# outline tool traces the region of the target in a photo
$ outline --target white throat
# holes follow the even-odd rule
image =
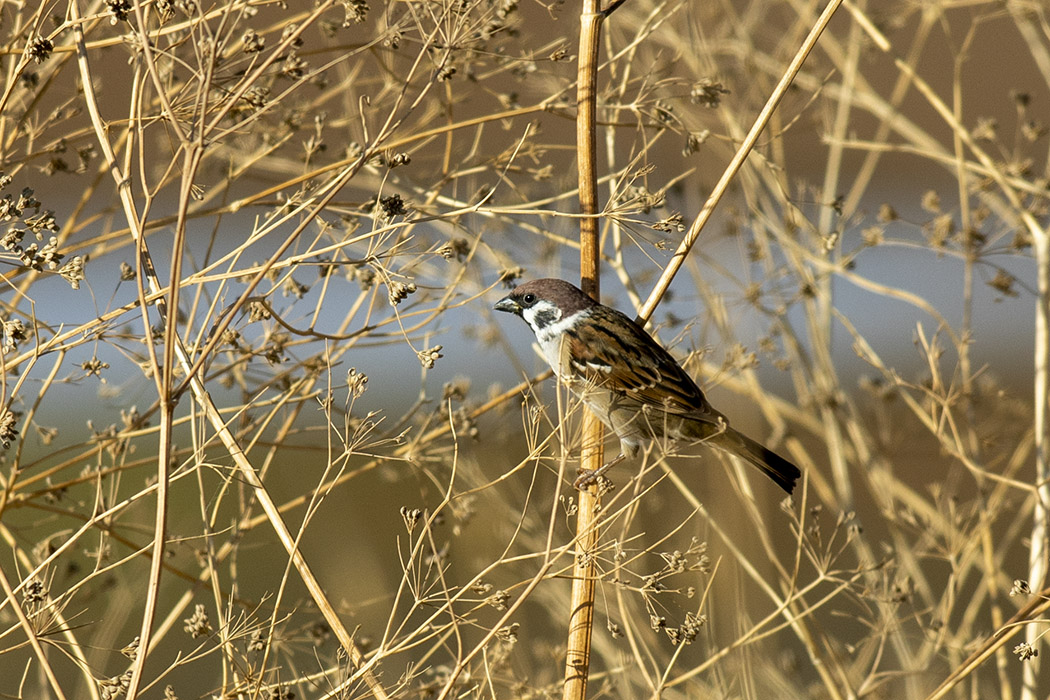
[[[530,319],[526,318],[535,333],[538,343],[545,358],[550,366],[559,376],[566,377],[570,367],[561,367],[563,359],[567,359],[563,352],[563,344],[565,340],[565,333],[572,328],[579,322],[586,311],[579,311],[561,319],[561,310],[555,310],[558,315],[557,320],[539,327]],[[527,314],[535,308],[527,310],[523,313]]]

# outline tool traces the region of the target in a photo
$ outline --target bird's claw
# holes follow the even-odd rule
[[[573,484],[574,488],[581,491],[585,490],[598,481],[604,470],[604,468],[594,470],[584,470],[579,472]]]
[[[597,482],[611,468],[625,459],[625,454],[622,453],[598,469],[594,470],[581,470],[574,482],[574,488],[578,490],[585,490]]]

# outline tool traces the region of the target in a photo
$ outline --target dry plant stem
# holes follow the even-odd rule
[[[471,659],[483,652],[501,628],[511,620],[518,610],[532,594],[541,583],[549,578],[555,562],[576,545],[576,541],[571,541],[556,550],[553,546],[556,518],[551,517],[549,523],[543,547],[541,565],[525,586],[522,591],[488,632],[469,652],[460,657],[455,667],[451,672],[436,700],[447,700],[450,694],[457,690],[456,681],[467,667]],[[556,511],[556,506],[561,496],[561,487],[560,482],[552,499],[552,512]],[[485,569],[476,575],[474,582],[481,580],[487,574]],[[471,587],[469,583],[460,589],[465,592]],[[445,425],[449,430],[453,430],[454,426],[450,422]],[[446,503],[451,492],[446,492]],[[564,458],[561,465],[564,472]],[[462,593],[457,593],[455,597],[459,597]],[[432,515],[429,522],[433,522]],[[440,608],[435,614],[440,613]]]
[[[600,499],[596,492],[597,486],[592,486],[579,492],[579,506],[577,518],[577,543],[573,566],[569,624],[566,654],[566,676],[563,696],[566,700],[586,697],[593,625],[597,551],[599,544],[599,530]],[[583,445],[580,458],[582,469],[599,469],[603,463],[602,435],[603,425],[589,410],[584,412],[583,427]]]
[[[1050,394],[1050,307],[1050,232],[1041,231],[1033,237],[1033,250],[1036,260],[1038,287],[1036,311],[1034,361],[1034,431],[1036,455],[1036,472],[1035,476],[1036,494],[1031,535],[1031,549],[1029,553],[1030,582],[1033,587],[1044,588],[1047,579],[1048,557],[1050,557],[1048,522],[1050,515],[1050,439],[1047,422],[1048,398]],[[1025,681],[1022,685],[1022,698],[1029,699],[1033,697],[1038,670],[1037,658],[1031,658],[1025,668]],[[1041,631],[1035,626],[1026,626],[1026,638],[1030,644],[1036,643]]]
[[[396,116],[402,101],[406,99],[406,93],[403,89],[394,106],[372,140],[371,144],[349,165],[327,185],[327,192],[317,198],[314,206],[286,238],[259,271],[247,284],[228,314],[220,320],[212,331],[212,335],[186,373],[186,377],[175,393],[181,393],[222,341],[222,335],[232,322],[236,311],[244,306],[256,288],[265,278],[270,269],[279,261],[307,227],[311,225],[341,189],[388,140],[404,118]],[[410,113],[420,103],[433,85],[431,81],[412,101],[405,110]],[[413,75],[419,67],[424,54],[420,53],[409,70],[408,75]]]
[[[814,630],[807,619],[808,613],[804,596],[805,591],[798,591],[796,579],[791,580],[791,593],[785,596],[775,590],[771,583],[761,574],[750,560],[737,546],[730,534],[709,516],[707,510],[686,485],[679,474],[665,466],[667,477],[695,511],[703,515],[708,521],[712,530],[725,544],[751,580],[763,590],[778,610],[766,619],[771,620],[776,616],[784,616],[784,626],[790,626],[805,646],[810,662],[819,675],[829,698],[842,700],[841,685],[848,676],[835,654],[827,652],[827,646],[819,630]],[[715,658],[735,644],[717,654],[699,667],[683,675],[676,683],[696,675],[708,667]],[[759,627],[754,627],[743,639],[749,638]]]
[[[33,624],[26,616],[6,575],[0,569],[0,585],[3,589],[5,597],[10,601],[12,609],[17,617],[19,624],[22,628],[51,687],[56,696],[60,700],[66,700],[61,687],[48,660],[47,656],[34,629]]]
[[[751,150],[792,81],[841,2],[831,0],[809,33],[729,165],[639,313],[642,323],[650,317],[699,236],[700,232]],[[597,502],[592,499],[593,487],[582,494],[577,525],[578,553],[575,565],[568,652],[568,666],[564,698],[585,698],[591,628],[593,619],[594,571],[593,559],[588,548],[591,538],[596,538],[595,524],[592,520]],[[595,212],[586,208],[590,192],[596,192],[595,178],[584,169],[594,167],[594,142],[593,122],[585,119],[593,114],[593,72],[586,70],[588,64],[597,59],[598,32],[601,19],[596,7],[587,4],[584,9],[581,27],[578,118],[577,125],[581,214],[587,215]],[[581,287],[597,298],[598,285],[596,221],[585,218],[581,220]],[[581,469],[587,469],[602,465],[601,424],[587,413],[584,425],[584,449],[581,455]]]
[[[258,499],[301,576],[311,596],[347,652],[351,662],[359,669],[353,677],[363,677],[377,699],[384,700],[388,697],[355,646],[352,638],[330,604],[284,523],[261,481],[225,423],[196,372],[177,334],[169,332],[165,335],[172,341],[166,348],[166,357],[171,361],[165,371],[167,392],[161,395],[170,398],[179,394],[178,390],[172,391],[171,380],[176,358],[196,399]],[[142,238],[139,219],[126,176],[121,172],[109,142],[92,87],[91,76],[76,2],[71,7],[85,98],[98,140],[119,190],[126,216],[141,252],[148,283],[153,293],[158,293],[161,288]],[[159,467],[157,520],[149,586],[139,652],[132,667],[132,676],[127,694],[129,700],[136,697],[149,647],[163,553],[166,510],[167,473],[164,468],[170,457],[170,438],[163,426],[171,426],[169,414],[173,407],[170,399],[165,407],[166,420],[161,424]],[[168,313],[166,322],[174,326],[177,314]],[[147,310],[143,308],[144,319],[148,328]],[[335,187],[321,205],[339,189]],[[188,194],[189,185],[184,182],[184,194]],[[186,158],[193,158],[189,150]],[[346,179],[339,178],[340,185]]]
[[[725,192],[750,153],[773,113],[786,93],[802,65],[843,0],[830,0],[794,57],[729,164],[666,267],[640,311],[637,318],[643,323],[649,319],[663,297]]]
[[[68,621],[67,615],[59,600],[52,598],[46,609],[51,618],[50,629],[60,630],[65,642],[64,648],[79,669],[86,682],[88,693],[93,700],[100,700],[98,685],[91,673],[91,666],[85,655],[86,645],[77,639],[76,633],[80,629]],[[9,547],[12,557],[16,558],[23,571],[28,572],[23,579],[0,603],[0,611],[10,602],[16,605],[16,596],[23,592],[30,582],[47,576],[47,560],[39,564],[21,547],[15,534],[0,522],[0,539]],[[87,532],[92,526],[88,525],[79,529],[79,535]],[[41,656],[41,663],[46,666],[50,662]]]
[[[975,456],[975,461],[981,462],[981,441],[978,435],[977,413],[973,399],[975,388],[971,357],[971,343],[957,345],[963,385],[962,398],[967,427],[967,453]],[[1003,626],[1003,610],[999,601],[1000,591],[995,581],[997,569],[994,558],[994,547],[990,528],[983,528],[980,535],[981,549],[985,563],[987,592],[992,626],[996,630]],[[956,161],[955,172],[960,210],[960,222],[963,230],[970,230],[974,223],[968,193],[972,183],[966,166],[967,158],[962,138],[958,132],[953,132],[953,149]],[[961,335],[971,338],[974,331],[974,274],[977,257],[971,253],[964,256],[964,309]],[[963,51],[955,60],[955,74],[953,78],[953,113],[958,121],[963,121],[963,68],[969,51]],[[1003,700],[1011,700],[1013,696],[1009,675],[1010,659],[1006,649],[1000,648],[995,655],[995,664],[999,679],[999,693]],[[1025,664],[1023,675],[1038,669],[1037,665]],[[984,479],[975,475],[980,489],[985,487]],[[902,84],[907,78],[902,75],[898,80]],[[930,26],[927,20],[919,29]],[[1029,628],[1030,635],[1037,630]],[[986,514],[988,506],[984,504]]]
[[[986,167],[1030,235],[1036,264],[1038,284],[1035,327],[1034,366],[1034,432],[1036,451],[1036,469],[1035,484],[1037,492],[1033,517],[1029,561],[1031,585],[1044,587],[1050,555],[1050,534],[1048,530],[1050,514],[1050,428],[1047,424],[1048,399],[1050,395],[1050,233],[1039,225],[1030,211],[1022,205],[1018,193],[1007,180],[1002,170],[975,140],[967,128],[959,122],[956,115],[916,73],[913,66],[894,56],[895,67],[913,80],[916,87],[952,130],[954,135],[974,154],[980,163]],[[875,27],[865,26],[868,33],[879,40],[876,44],[889,53],[891,45]],[[1030,697],[1032,683],[1022,684],[1023,697]],[[1026,665],[1025,679],[1032,677],[1032,672]],[[1033,658],[1025,662],[1034,666],[1037,659]],[[1032,630],[1029,634],[1034,640],[1037,633]]]
[[[371,668],[380,657],[376,655],[370,663],[366,664],[352,637],[329,602],[322,588],[296,545],[296,540],[288,530],[277,508],[255,470],[225,423],[200,380],[195,375],[190,384],[192,391],[226,449],[235,462],[242,476],[253,489],[255,495],[292,561],[315,603],[327,622],[332,628],[353,665],[358,669],[350,679],[363,678],[377,699],[385,700],[388,696],[371,672]]]
[[[925,700],[938,700],[944,697],[958,684],[983,664],[998,650],[1002,648],[1020,629],[1034,626],[1026,623],[1042,617],[1050,610],[1050,586],[1032,594],[1030,602],[1008,620],[999,630],[988,639],[957,668],[928,696]]]
[[[832,336],[833,276],[825,275],[814,279],[816,293],[804,302],[810,309],[806,316],[809,325],[816,371],[813,378],[815,392],[822,396],[832,396],[839,381],[834,367]],[[854,492],[849,473],[843,445],[846,437],[832,407],[826,403],[821,409],[826,433],[827,451],[838,502],[845,508],[853,508]],[[854,22],[850,28],[850,40],[846,42],[847,50],[841,65],[843,94],[838,101],[831,133],[839,139],[844,138],[851,127],[852,98],[858,77],[858,68],[861,57],[861,27]],[[840,188],[842,160],[845,148],[834,142],[829,145],[820,201],[826,203],[822,208],[817,226],[818,235],[830,235],[834,225],[835,210],[832,205]],[[841,236],[828,257],[837,264],[841,260]]]
[[[140,633],[140,648],[132,664],[132,674],[127,693],[128,700],[134,700],[141,681],[151,633],[159,589],[165,539],[167,512],[168,466],[172,455],[170,451],[172,406],[166,401],[159,435],[160,445],[158,459],[158,479],[153,552]],[[70,14],[73,22],[78,61],[84,88],[85,101],[101,147],[117,187],[129,222],[134,226],[138,221],[137,210],[131,194],[129,181],[118,165],[103,125],[92,83],[93,78],[84,42],[84,34],[80,21],[78,3],[74,1],[70,5]],[[148,307],[143,306],[143,319],[148,332]],[[156,359],[152,358],[154,377],[158,377]],[[162,397],[170,395],[162,393]]]
[[[595,299],[599,298],[599,265],[600,257],[597,218],[596,117],[596,87],[600,30],[603,18],[598,0],[585,0],[581,14],[581,22],[577,90],[577,144],[578,178],[581,220],[580,242],[581,288]],[[597,549],[599,536],[598,521],[600,502],[596,485],[581,491],[576,525],[577,543],[573,567],[563,699],[585,699],[589,670],[593,624]],[[603,425],[588,409],[584,413],[580,470],[599,470],[603,463]]]
[[[247,479],[257,491],[257,496],[286,547],[291,553],[293,562],[299,570],[311,594],[333,628],[354,664],[359,667],[363,665],[363,660],[354,647],[351,637],[337,619],[334,611],[324,598],[324,595],[305,562],[295,547],[295,542],[279,520],[273,521],[277,514],[276,508],[263,490],[263,486],[223,422],[216,407],[211,402],[195,373],[199,366],[210,353],[208,348],[201,352],[196,363],[191,368],[188,355],[178,344],[179,338],[173,338],[169,331],[168,339],[177,341],[165,344],[169,349],[166,361],[162,364],[166,368],[174,368],[175,364],[173,356],[177,352],[184,372],[189,378],[177,390],[171,390],[171,382],[166,382],[167,388],[162,391],[162,396],[177,396],[188,382],[192,390],[224,443],[234,456],[240,468],[250,473]],[[351,166],[331,185],[328,193],[315,207],[314,212],[319,211],[338,191],[340,186],[356,172],[356,167]],[[372,676],[369,668],[363,668],[355,677],[362,675],[377,697],[386,697],[385,693]],[[145,264],[146,276],[149,280],[152,294],[160,294],[161,288],[151,265]],[[293,234],[288,237],[284,244],[271,260],[277,259],[296,237],[297,233],[307,225],[305,221]],[[380,139],[393,131],[394,123],[391,119],[384,126]],[[129,220],[136,220],[132,233],[141,242],[141,231],[138,230],[136,217],[129,216]],[[125,206],[130,212],[134,212],[134,208],[129,201],[125,201]],[[137,688],[137,675],[133,675],[132,690]],[[258,283],[268,265],[253,281]],[[194,149],[187,152],[187,158],[193,158],[193,152],[200,150]],[[180,228],[184,231],[185,213],[179,218],[183,224]],[[109,157],[112,152],[105,143],[104,149]],[[185,197],[182,201],[188,201],[188,189],[184,189]],[[178,260],[182,258],[177,252],[173,259]],[[142,252],[144,256],[148,256],[148,252],[143,247]],[[354,166],[359,166],[363,159],[359,159]],[[179,275],[173,274],[172,279],[180,279]],[[160,561],[161,557],[155,556],[154,562]],[[184,180],[184,187],[188,187],[188,180]],[[163,537],[158,537],[157,542],[163,542]],[[174,323],[173,317],[169,316],[171,325]],[[143,638],[148,639],[149,635],[144,633]],[[96,120],[96,129],[101,121]],[[178,294],[173,289],[171,295]],[[122,178],[118,178],[118,182],[123,182]],[[185,172],[193,172],[190,168]],[[162,433],[162,443],[165,438]],[[242,294],[242,301],[246,298]],[[145,618],[152,618],[149,614]],[[114,160],[110,157],[110,163]],[[314,217],[308,217],[308,221]]]
[[[1041,228],[1032,231],[1033,247],[1037,271],[1037,296],[1034,357],[1034,430],[1036,454],[1035,499],[1029,558],[1029,582],[1032,587],[1045,588],[1050,564],[1050,427],[1047,423],[1048,402],[1050,402],[1050,231]],[[1038,37],[1043,32],[1017,9],[1013,7],[1011,14],[1021,34],[1032,48],[1044,46]],[[1021,694],[1022,700],[1030,700],[1035,697],[1040,667],[1038,656],[1025,663]],[[1044,79],[1050,80],[1050,52],[1042,48],[1034,51],[1034,57]],[[1043,630],[1035,625],[1026,625],[1026,641],[1031,645],[1036,646]],[[1005,655],[999,655],[1000,664]]]

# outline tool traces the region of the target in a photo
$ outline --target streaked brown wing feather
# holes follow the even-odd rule
[[[652,339],[644,329],[622,314],[607,307],[596,307],[590,312],[595,323],[582,324],[566,332],[565,350],[569,367],[578,377],[619,393],[642,404],[660,408],[672,414],[687,416],[695,419],[716,421],[720,415],[709,405],[702,391],[671,355]]]

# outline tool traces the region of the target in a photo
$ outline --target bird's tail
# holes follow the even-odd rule
[[[759,469],[790,495],[797,480],[801,475],[799,468],[792,463],[760,444],[728,426],[725,431],[712,438],[710,443],[720,448],[741,457]]]

